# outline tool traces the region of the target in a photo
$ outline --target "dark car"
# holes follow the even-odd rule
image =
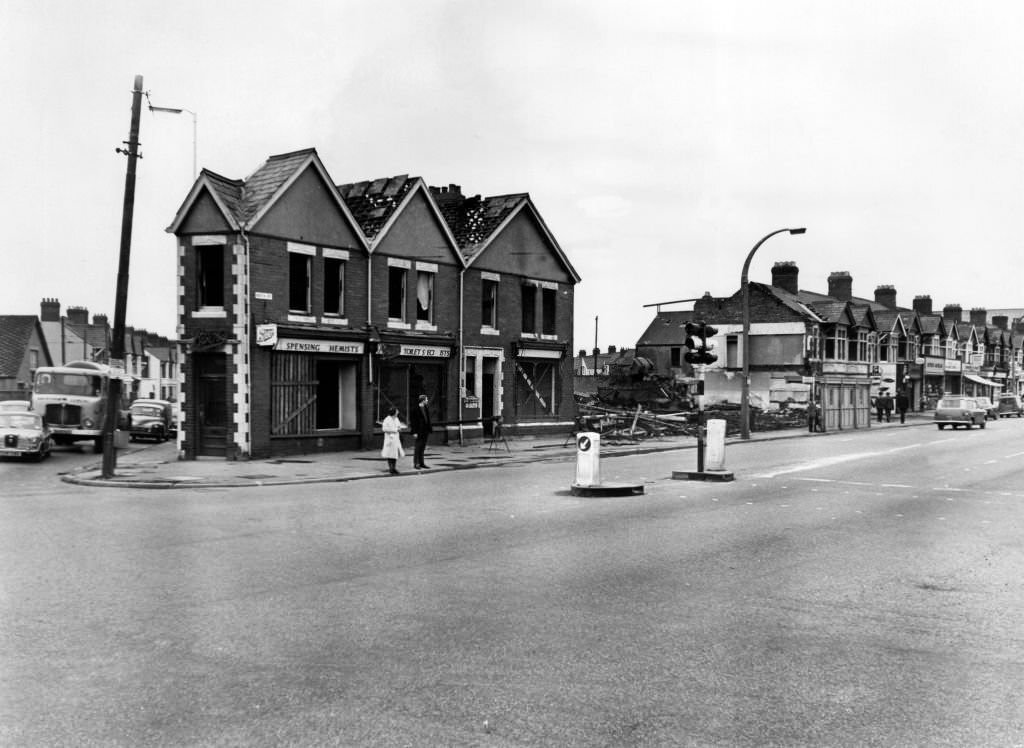
[[[39,461],[50,455],[53,446],[53,442],[49,427],[38,413],[30,412],[5,411],[0,413],[0,455],[28,458]]]
[[[1019,396],[1012,394],[1003,394],[998,398],[997,411],[999,417],[1006,417],[1015,416],[1019,418],[1024,414],[1024,406]]]
[[[955,429],[963,425],[969,429],[975,424],[984,430],[987,420],[986,411],[980,406],[975,398],[962,396],[952,396],[943,398],[938,402],[934,415],[934,420],[941,431],[947,424]]]
[[[147,439],[159,442],[167,441],[173,429],[172,420],[172,404],[166,401],[153,399],[135,400],[130,407],[130,423],[129,434],[132,441]]]

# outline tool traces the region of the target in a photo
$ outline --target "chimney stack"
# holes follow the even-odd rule
[[[611,345],[609,346],[608,347],[608,354],[616,354],[617,352],[617,348],[615,345]]]
[[[775,262],[772,271],[772,286],[779,288],[795,295],[798,293],[798,277],[799,273],[798,266],[792,261]]]
[[[894,286],[890,285],[881,285],[875,288],[875,301],[889,309],[895,309],[897,305],[896,302],[896,290]]]
[[[108,318],[106,314],[94,314],[93,317],[93,325],[105,327],[108,326]]]
[[[913,306],[914,311],[922,315],[930,315],[933,313],[932,308],[932,298],[928,295],[919,295],[914,297]]]
[[[829,296],[833,297],[842,301],[849,301],[852,297],[852,277],[848,271],[837,271],[831,273],[828,278]]]
[[[54,321],[55,322],[60,321],[60,311],[61,303],[56,299],[43,298],[41,302],[40,307],[40,320],[44,322]]]
[[[69,322],[76,324],[87,325],[89,321],[88,308],[75,306],[67,308],[67,317]]]
[[[958,304],[948,304],[944,306],[943,313],[943,319],[947,321],[952,321],[958,323],[963,321],[962,314],[962,307]]]
[[[973,325],[983,327],[987,326],[987,310],[984,308],[972,308],[970,311],[970,323]]]
[[[1005,315],[997,315],[992,317],[992,321],[993,325],[997,327],[1003,331],[1007,331],[1009,318]]]

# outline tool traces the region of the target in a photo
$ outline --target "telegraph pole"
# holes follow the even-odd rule
[[[109,358],[110,374],[107,405],[103,433],[103,447],[102,478],[112,478],[116,467],[115,432],[119,423],[122,392],[122,380],[125,370],[124,336],[127,300],[137,158],[142,158],[138,153],[143,76],[135,75],[129,140],[125,142],[126,150],[119,147],[115,150],[128,156],[125,185],[120,248],[112,339]]]

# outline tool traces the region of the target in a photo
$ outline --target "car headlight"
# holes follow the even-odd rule
[[[94,421],[90,418],[85,418],[82,422],[83,427],[90,429],[94,428]]]
[[[37,448],[40,442],[41,438],[37,436],[35,437],[29,437],[26,441],[26,446],[32,448]]]

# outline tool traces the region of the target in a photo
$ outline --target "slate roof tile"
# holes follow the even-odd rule
[[[23,361],[34,329],[38,323],[37,317],[33,315],[0,315],[0,377],[16,377]]]

